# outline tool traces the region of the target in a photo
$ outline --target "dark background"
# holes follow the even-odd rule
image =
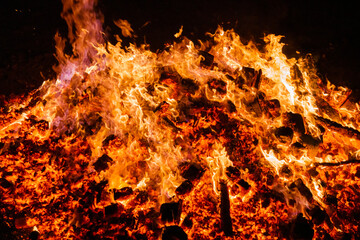
[[[317,63],[319,72],[322,76],[337,84],[345,85],[355,90],[360,89],[360,78],[359,41],[356,35],[360,28],[358,8],[354,2],[343,3],[339,1],[313,1],[307,0],[299,1],[277,0],[268,1],[204,0],[182,1],[160,0],[156,1],[144,0],[99,0],[98,8],[104,15],[104,30],[108,35],[109,41],[113,40],[113,34],[120,34],[120,30],[112,22],[120,18],[128,20],[137,34],[136,42],[141,43],[145,41],[150,44],[152,50],[162,49],[165,43],[170,43],[174,40],[173,36],[183,24],[184,28],[183,34],[193,40],[200,39],[205,39],[205,32],[213,32],[219,24],[227,28],[234,28],[243,39],[260,42],[265,33],[272,33],[284,35],[285,51],[288,56],[296,56],[296,49],[302,54],[312,53]],[[66,23],[60,16],[62,5],[60,0],[5,0],[9,2],[0,8],[0,93],[5,95],[22,93],[38,87],[44,80],[55,76],[52,67],[56,62],[54,55],[54,36],[57,30],[65,37],[67,33]]]

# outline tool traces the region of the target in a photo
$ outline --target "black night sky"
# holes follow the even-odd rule
[[[252,39],[259,43],[265,33],[274,33],[286,36],[283,40],[286,44],[285,51],[288,56],[296,56],[295,51],[299,50],[301,54],[312,53],[316,60],[321,76],[326,77],[332,82],[347,86],[355,90],[360,88],[360,65],[359,54],[360,47],[356,36],[360,26],[359,10],[354,2],[330,1],[315,1],[307,0],[299,1],[277,0],[268,1],[218,0],[202,0],[186,1],[159,0],[155,1],[145,0],[122,1],[118,0],[99,0],[98,8],[104,15],[104,30],[111,41],[113,35],[120,32],[112,22],[120,18],[128,20],[138,36],[136,40],[139,44],[145,41],[150,44],[152,50],[162,49],[165,44],[174,41],[173,35],[179,30],[180,26],[184,26],[184,35],[193,40],[200,39],[205,39],[205,32],[213,32],[219,24],[227,28],[234,28],[241,37],[246,40]],[[38,87],[44,80],[55,76],[52,67],[56,62],[54,55],[54,36],[57,30],[65,37],[67,30],[66,23],[60,16],[62,5],[60,0],[5,0],[9,2],[0,8],[1,37],[0,42],[0,94],[22,93]]]

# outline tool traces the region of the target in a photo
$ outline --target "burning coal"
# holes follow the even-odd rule
[[[64,0],[62,17],[66,20],[69,28],[68,42],[60,36],[56,35],[57,79],[45,81],[41,87],[26,96],[6,100],[1,110],[0,143],[1,237],[9,239],[28,237],[32,239],[189,239],[272,239],[276,238],[305,239],[336,239],[359,236],[359,181],[360,174],[358,145],[360,147],[359,117],[359,104],[351,101],[351,90],[335,86],[319,78],[310,55],[297,59],[288,59],[282,52],[281,36],[267,35],[261,45],[252,42],[244,43],[234,31],[218,28],[209,41],[196,43],[182,36],[182,29],[175,35],[178,40],[159,53],[151,52],[146,44],[123,47],[120,36],[116,46],[104,40],[100,14],[96,12],[94,0],[73,1]],[[126,20],[120,20],[115,22],[125,37],[131,37],[134,31]],[[66,54],[65,45],[71,43],[72,54]]]

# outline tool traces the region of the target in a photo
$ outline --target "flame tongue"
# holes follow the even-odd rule
[[[298,237],[297,224],[304,225],[318,237],[327,232],[333,236],[339,231],[349,231],[354,221],[343,219],[344,225],[336,223],[343,212],[334,210],[334,205],[349,203],[344,210],[350,212],[356,208],[358,186],[353,180],[359,175],[356,167],[360,134],[357,129],[358,105],[349,101],[349,90],[324,84],[316,75],[309,59],[288,59],[282,52],[281,36],[269,35],[264,38],[264,47],[262,52],[251,42],[244,44],[234,31],[220,28],[211,36],[214,40],[197,46],[184,37],[160,53],[152,53],[146,45],[123,48],[120,42],[115,45],[103,42],[100,15],[94,9],[95,1],[64,1],[63,17],[68,25],[72,56],[64,54],[65,41],[57,35],[58,79],[46,82],[26,99],[10,102],[2,111],[3,120],[0,130],[1,144],[1,188],[4,204],[15,209],[16,215],[5,220],[15,219],[15,228],[31,228],[49,238],[64,238],[110,236],[159,238],[162,226],[176,223],[183,227],[166,227],[162,236],[178,233],[182,236],[188,235],[196,239],[203,235],[215,238],[225,235],[241,238],[258,235],[276,237],[290,234],[292,238]],[[134,32],[127,21],[118,19],[117,24],[128,37]],[[353,188],[337,194],[335,189],[353,183]],[[327,221],[315,220],[316,214],[322,214]],[[280,227],[287,224],[291,230],[287,232]],[[315,234],[308,218],[316,225]]]

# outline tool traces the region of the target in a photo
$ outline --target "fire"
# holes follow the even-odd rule
[[[195,43],[182,36],[183,27],[174,35],[178,40],[161,51],[154,54],[146,44],[123,46],[120,37],[115,45],[105,41],[101,26],[103,17],[95,10],[96,0],[63,0],[63,16],[69,27],[68,43],[59,35],[55,35],[58,77],[44,82],[40,88],[25,96],[9,100],[1,110],[0,137],[1,203],[2,222],[10,232],[0,236],[9,237],[14,230],[19,236],[29,235],[46,239],[89,239],[101,237],[135,239],[169,239],[175,235],[180,239],[246,239],[259,238],[326,239],[331,236],[336,239],[343,235],[355,236],[359,234],[357,214],[359,206],[359,161],[360,133],[358,129],[359,105],[350,100],[351,90],[326,83],[318,77],[310,56],[289,59],[283,52],[282,36],[266,35],[262,47],[252,42],[244,43],[234,31],[219,27],[211,36],[212,41]],[[129,22],[120,19],[114,23],[121,28],[124,37],[132,36],[134,32]],[[65,45],[72,44],[72,54],[66,54]]]

